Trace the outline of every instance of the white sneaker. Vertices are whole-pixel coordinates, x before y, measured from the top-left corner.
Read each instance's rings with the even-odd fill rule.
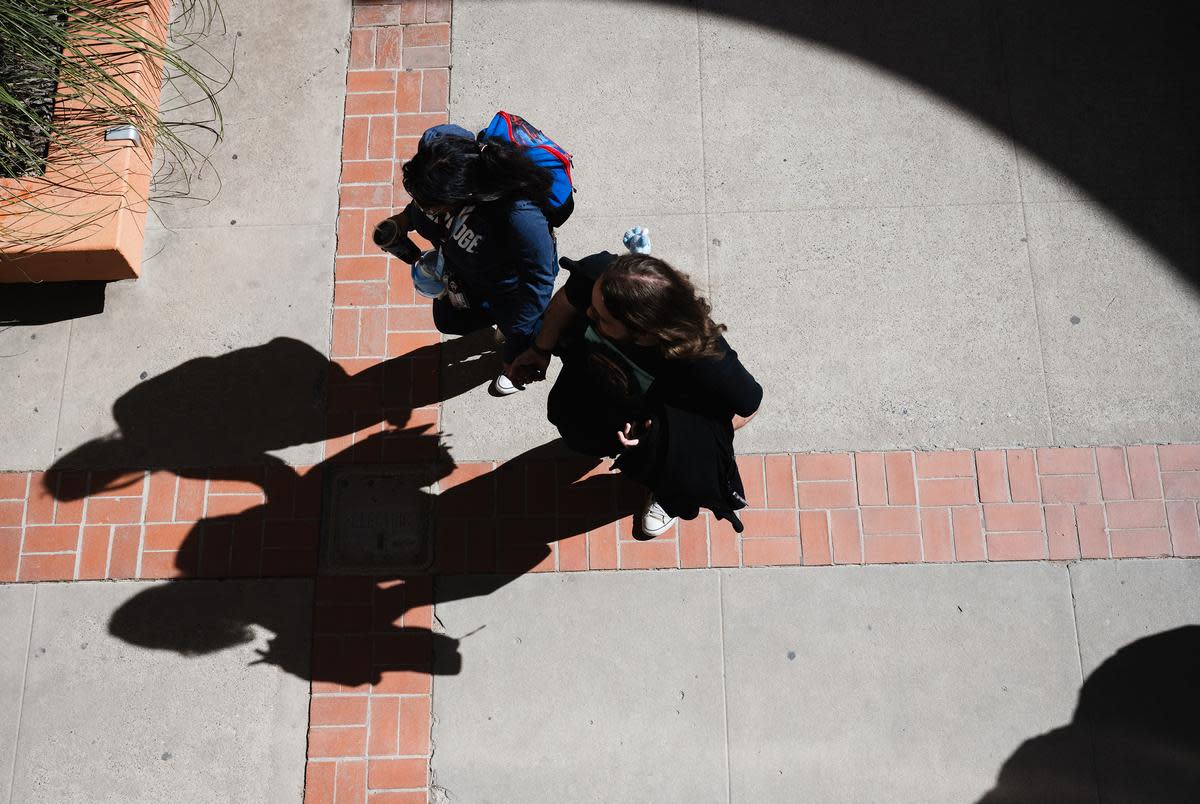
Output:
[[[496,377],[491,386],[490,390],[493,395],[500,396],[505,396],[510,395],[522,390],[513,384],[509,378],[505,374],[501,374]]]
[[[641,516],[641,528],[644,535],[650,538],[654,538],[668,531],[675,522],[677,518],[667,514],[652,495],[648,499],[648,503]]]

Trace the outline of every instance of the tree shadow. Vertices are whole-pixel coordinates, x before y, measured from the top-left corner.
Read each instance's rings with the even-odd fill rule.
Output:
[[[1094,802],[1099,801],[1165,804],[1195,802],[1200,791],[1200,674],[1200,626],[1192,625],[1144,637],[1119,649],[1084,680],[1072,722],[1024,742],[1004,764],[994,787],[977,804]]]
[[[1130,0],[1067,0],[1051,4],[1034,0],[770,0],[626,0],[631,13],[637,5],[667,6],[737,20],[843,52],[933,93],[1011,141],[1079,189],[1068,187],[1024,159],[1020,166],[1022,201],[1054,203],[1070,198],[1094,200],[1166,260],[1184,278],[1200,289],[1200,236],[1195,225],[1200,184],[1200,61],[1195,43],[1200,26],[1200,7],[1193,3],[1137,3]],[[767,97],[763,115],[787,115]],[[731,123],[753,130],[757,121],[741,119]],[[766,158],[782,158],[788,154],[773,149]]]
[[[156,585],[134,596],[111,615],[110,632],[131,644],[196,656],[253,641],[255,625],[275,634],[259,659],[303,678],[350,687],[379,683],[387,672],[457,673],[461,665],[455,638],[434,632],[425,622],[412,626],[413,612],[431,612],[434,600],[433,574],[417,577],[377,573],[368,578],[332,577],[318,571],[316,511],[332,465],[404,465],[407,479],[433,510],[439,556],[432,573],[482,573],[470,596],[484,595],[541,566],[553,555],[553,542],[593,530],[637,509],[640,491],[617,476],[595,472],[600,461],[573,456],[557,441],[537,447],[499,466],[436,491],[454,473],[456,463],[432,424],[412,422],[416,411],[481,385],[495,375],[495,346],[488,331],[437,346],[424,347],[351,375],[302,342],[283,338],[216,357],[194,359],[134,388],[114,403],[115,433],[72,450],[47,473],[47,479],[69,466],[90,468],[92,487],[59,483],[48,489],[62,501],[120,488],[149,471],[165,470],[182,477],[246,483],[262,489],[264,503],[233,514],[206,516],[188,529],[176,547],[175,566],[179,578],[242,579],[270,576],[260,559],[268,547],[275,555],[298,556],[299,565],[281,566],[280,576],[317,578],[315,622],[281,611],[267,586],[231,585],[229,600],[214,608],[211,594],[182,581]],[[354,441],[302,475],[269,452],[273,449],[354,435]],[[302,522],[295,516],[302,500],[313,516]]]
[[[746,22],[841,51],[927,89],[1020,146],[1080,189],[1069,187],[1023,160],[1022,201],[1050,202],[1087,197],[1098,202],[1196,286],[1200,287],[1195,201],[1200,191],[1200,57],[1194,43],[1200,27],[1200,5],[1184,3],[1139,3],[1110,0],[1046,3],[1035,0],[925,0],[916,3],[840,0],[650,0],[656,4],[677,6]],[[1167,221],[1141,201],[1178,201]],[[767,102],[771,114],[784,113]]]

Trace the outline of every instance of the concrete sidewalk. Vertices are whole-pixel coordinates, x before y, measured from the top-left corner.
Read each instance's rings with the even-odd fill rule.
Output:
[[[118,622],[135,598],[160,585],[146,582],[54,584],[0,586],[0,801],[13,804],[65,804],[69,802],[299,802],[303,795],[309,687],[305,674],[310,660],[312,581],[207,582],[187,584],[188,606],[203,614],[186,625],[172,619],[170,612],[142,607]],[[248,611],[270,611],[295,630],[278,663],[304,669],[300,676],[283,672],[275,664],[256,664],[278,636],[256,626],[232,627]],[[155,651],[134,643],[161,634],[171,634],[188,649]]]
[[[0,385],[6,403],[0,410],[0,470],[44,469],[83,443],[119,429],[112,411],[115,401],[133,388],[195,358],[218,356],[283,337],[295,338],[327,356],[330,342],[331,266],[335,249],[349,4],[299,0],[273,9],[260,3],[222,2],[223,24],[184,54],[217,77],[232,68],[235,80],[217,96],[224,115],[224,139],[214,150],[210,139],[188,129],[181,130],[211,161],[194,174],[187,199],[155,201],[147,218],[145,252],[140,279],[108,285],[102,314],[39,326],[0,329],[5,376]],[[211,388],[203,395],[235,412],[247,404],[240,388]],[[320,445],[290,444],[278,454],[293,464],[319,461]],[[173,97],[169,86],[163,100],[179,119],[197,113]],[[176,183],[153,189],[152,196],[179,191],[180,176],[167,176]],[[179,406],[178,398],[162,405]]]
[[[435,616],[462,659],[442,655],[434,668],[432,800],[476,802],[769,802],[802,801],[992,802],[1011,801],[1190,801],[1200,779],[1193,728],[1200,701],[1194,683],[1200,651],[1200,565],[1180,559],[1056,564],[809,568],[526,575],[489,594],[495,581],[453,577],[439,582]],[[142,582],[0,587],[0,709],[13,715],[0,720],[0,802],[130,801],[299,802],[303,783],[312,584],[297,581],[193,582],[183,584],[195,616],[180,624],[135,603],[156,587]],[[278,633],[255,626],[233,639],[229,628],[252,617],[269,620]],[[146,644],[192,645],[189,651],[150,650]],[[200,632],[164,636],[206,621]]]
[[[657,250],[706,285],[731,341],[767,389],[764,414],[737,439],[746,453],[1192,442],[1200,438],[1200,366],[1189,358],[1200,335],[1199,268],[1195,221],[1195,118],[1186,114],[1191,77],[1171,72],[1152,15],[1120,25],[1098,12],[1086,35],[1048,9],[1045,23],[983,4],[936,4],[899,31],[870,3],[842,13],[781,3],[457,0],[449,48],[424,44],[435,25],[416,25],[412,50],[454,54],[448,117],[480,128],[499,107],[521,112],[576,154],[577,211],[559,235],[563,255],[617,247],[627,225],[650,226]],[[385,337],[424,317],[389,294],[385,303],[332,299],[339,140],[354,133],[344,126],[349,4],[289,3],[284,27],[259,5],[225,3],[228,36],[208,43],[220,55],[237,48],[236,82],[221,94],[227,134],[195,192],[213,203],[155,206],[142,279],[110,286],[105,313],[78,321],[0,331],[8,404],[0,410],[0,470],[39,469],[115,427],[112,403],[138,385],[188,361],[294,337],[328,357],[345,357],[328,311],[365,316],[351,356],[383,358]],[[351,240],[392,208],[392,130],[399,149],[442,111],[353,109],[363,140],[368,119],[379,124],[381,151],[346,156],[345,193],[370,191],[363,211],[345,217],[336,253],[364,265],[342,289],[378,293],[387,269],[365,272],[381,254],[372,246],[357,257]],[[442,425],[459,460],[504,460],[554,435],[544,418],[546,384],[499,404],[480,387],[444,403]],[[400,68],[397,32],[423,2],[363,8],[393,37],[349,67],[369,79]],[[294,465],[319,461],[319,446],[293,443],[272,451]],[[1043,62],[1057,51],[1106,69],[1054,72]],[[362,169],[388,167],[386,184],[360,183]],[[1082,123],[1061,117],[1072,104],[1084,104]],[[371,104],[396,94],[372,90],[357,97]],[[1124,49],[1100,47],[1118,34],[1131,37]],[[229,408],[247,404],[230,388]]]
[[[435,677],[432,776],[437,801],[500,802],[948,802],[1191,801],[1200,781],[1200,762],[1193,730],[1200,699],[1193,683],[1200,659],[1200,565],[1182,561],[1131,561],[1057,565],[864,567],[526,576],[485,597],[474,597],[469,578],[440,582],[436,615],[448,635],[461,638],[462,673]]]
[[[1198,747],[1172,730],[1200,722],[1194,690],[1200,565],[1182,560],[1064,561],[1068,559],[1200,553],[1200,387],[1194,86],[1171,18],[1093,3],[1046,8],[939,0],[901,18],[867,2],[456,0],[410,0],[226,2],[227,35],[214,48],[238,47],[237,80],[223,96],[228,134],[200,191],[222,190],[209,205],[162,208],[150,222],[143,278],[109,287],[104,313],[75,321],[0,330],[0,580],[80,582],[0,586],[0,802],[211,801],[408,804],[442,801],[851,801],[1162,800],[1194,799]],[[550,439],[543,385],[502,401],[486,395],[487,365],[462,341],[442,343],[402,267],[369,243],[370,226],[406,201],[395,173],[425,126],[445,120],[480,127],[498,107],[527,115],[577,155],[578,210],[559,236],[564,255],[616,247],[627,225],[650,226],[656,250],[704,284],[734,345],[767,388],[767,407],[737,441],[750,500],[745,537],[701,518],[651,542],[632,541],[618,483],[558,485],[572,463],[500,463]],[[440,477],[435,577],[333,578],[318,571],[323,471],[335,463],[427,460],[435,449],[458,463]],[[1157,768],[1148,754],[1166,745],[1183,761]],[[475,371],[461,384],[446,366],[458,360]],[[1077,451],[1020,447],[1109,444]]]
[[[1200,257],[1194,225],[1199,158],[1185,142],[1200,135],[1193,105],[1195,78],[1169,66],[1168,19],[1111,13],[1101,5],[997,9],[986,3],[931,2],[899,14],[869,2],[593,1],[455,0],[450,120],[479,128],[500,108],[520,113],[549,132],[576,156],[576,212],[560,233],[560,251],[571,256],[620,247],[620,236],[630,224],[649,226],[658,253],[708,287],[717,319],[730,325],[728,339],[767,390],[762,416],[738,436],[738,450],[756,452],[1193,441],[1200,435],[1200,364],[1189,358],[1200,338]],[[443,422],[461,459],[505,459],[554,434],[543,418],[545,388],[506,401],[508,427],[491,427],[496,402],[479,392],[446,402]]]

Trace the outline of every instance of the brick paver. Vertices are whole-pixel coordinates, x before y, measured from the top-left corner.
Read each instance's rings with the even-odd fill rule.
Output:
[[[532,572],[914,562],[1049,560],[1200,555],[1200,444],[1059,448],[748,455],[738,457],[750,507],[741,512],[745,534],[705,514],[648,543],[633,539],[630,516],[641,501],[638,489],[590,460],[541,457],[536,450],[511,462],[463,462],[440,471],[435,572]],[[355,0],[348,75],[335,278],[326,460],[338,462],[426,462],[439,456],[438,343],[428,301],[415,294],[406,265],[380,252],[369,240],[373,225],[406,202],[398,166],[414,152],[421,131],[448,118],[451,4],[448,0]],[[163,472],[62,471],[0,474],[0,582],[138,578],[316,576],[321,507],[321,467],[214,467],[185,477]],[[432,579],[414,578],[317,578],[306,802],[423,802],[427,800],[432,682]]]
[[[990,450],[957,453],[956,477],[919,477],[914,485],[911,475],[933,473],[945,454],[919,452],[743,455],[738,458],[751,506],[740,513],[748,531],[737,538],[729,525],[705,516],[679,526],[655,541],[675,542],[682,527],[691,543],[704,545],[705,563],[664,555],[655,567],[726,566],[715,560],[714,540],[733,535],[736,543],[758,538],[791,538],[831,556],[825,563],[862,563],[854,547],[873,535],[920,535],[927,553],[931,536],[939,545],[968,543],[973,535],[1033,534],[1043,553],[1051,540],[1076,546],[1065,558],[1078,557],[1080,541],[1093,538],[1092,524],[1106,544],[1128,541],[1128,534],[1161,530],[1170,539],[1137,555],[1194,556],[1196,494],[1171,495],[1172,476],[1195,482],[1200,470],[1161,471],[1158,499],[1128,500],[1128,486],[1103,484],[1096,469],[1068,475],[1033,467],[1033,500],[1015,484],[999,483],[989,473],[1020,464],[1011,459],[1027,450],[1010,451],[1005,462]],[[146,568],[152,554],[198,553],[225,528],[237,528],[237,551],[205,547],[202,553],[227,562],[237,553],[249,576],[310,575],[314,572],[321,489],[320,467],[208,469],[205,477],[179,477],[162,471],[116,475],[107,472],[9,473],[0,476],[5,581],[33,580],[25,569],[34,558],[57,557],[71,569],[50,579],[164,577]],[[550,560],[542,569],[594,569],[624,567],[624,551],[638,550],[626,518],[639,501],[636,488],[587,460],[528,457],[506,463],[472,462],[458,464],[441,479],[442,505],[438,539],[439,571],[484,571],[498,568],[496,552],[466,551],[467,533],[489,530],[494,548],[541,544]],[[1126,453],[1173,450],[1173,446],[1073,448],[1072,453],[1123,460]],[[951,556],[924,560],[996,560],[999,556],[954,551]],[[577,537],[583,549],[563,567],[560,556]],[[1067,477],[1081,491],[1073,500],[1054,482]],[[127,533],[132,533],[131,571],[123,573]],[[877,470],[883,464],[909,468],[909,477]],[[1111,546],[1085,553],[1083,557],[1113,557]],[[330,459],[365,461],[351,449]],[[608,539],[602,531],[611,524],[619,538]],[[366,457],[379,461],[383,451],[372,451]],[[408,431],[379,429],[376,435]]]

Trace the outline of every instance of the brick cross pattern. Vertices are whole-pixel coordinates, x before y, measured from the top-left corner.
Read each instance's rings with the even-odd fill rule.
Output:
[[[434,650],[433,577],[440,574],[552,572],[761,566],[1089,559],[1200,555],[1200,445],[1106,445],[1090,447],[744,455],[737,458],[750,507],[741,512],[744,534],[704,514],[651,541],[635,540],[630,519],[642,492],[590,461],[529,455],[509,462],[462,462],[438,476],[436,488],[443,501],[436,524],[433,569],[412,578],[321,576],[318,557],[325,464],[434,463],[440,455],[439,349],[429,301],[416,294],[406,265],[379,250],[369,236],[374,225],[407,202],[398,168],[415,152],[420,132],[449,118],[451,0],[354,0],[345,108],[324,464],[316,466],[214,467],[180,476],[169,472],[63,471],[0,474],[0,583],[116,579],[315,577],[316,583],[305,801],[311,804],[423,804],[429,800]]]

